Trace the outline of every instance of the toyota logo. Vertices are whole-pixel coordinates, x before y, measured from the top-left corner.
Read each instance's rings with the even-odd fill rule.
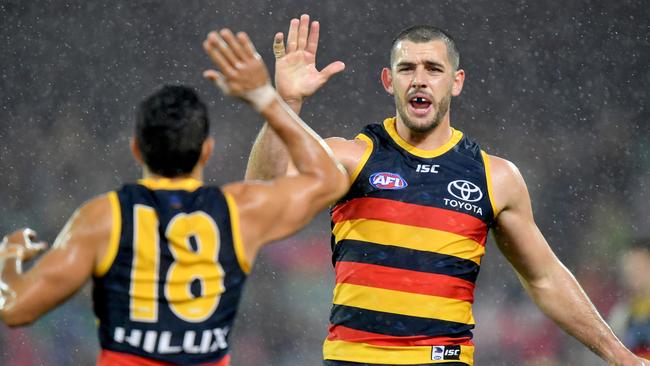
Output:
[[[456,198],[469,202],[476,202],[480,200],[483,196],[481,189],[473,183],[465,180],[456,180],[449,183],[447,188],[449,193]]]

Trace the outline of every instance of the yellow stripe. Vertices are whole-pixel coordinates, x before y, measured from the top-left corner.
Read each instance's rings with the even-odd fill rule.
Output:
[[[356,179],[367,162],[373,150],[373,141],[367,136],[361,133],[359,133],[355,138],[366,142],[366,149],[363,154],[357,166],[354,171],[350,176],[350,182],[353,183]]]
[[[470,302],[456,299],[397,291],[343,283],[335,285],[333,303],[337,305],[344,305],[369,310],[416,317],[449,321],[465,324],[474,324],[474,319],[472,313],[472,306]]]
[[[481,150],[481,153],[483,158],[485,170],[487,187],[489,199],[493,210],[494,216],[496,218],[499,212],[495,203],[494,198],[491,177],[491,172],[490,168],[489,157],[487,153]]]
[[[335,236],[336,243],[344,239],[364,241],[384,245],[390,245],[405,248],[451,255],[460,258],[470,260],[480,265],[481,259],[485,252],[485,248],[477,242],[463,236],[444,231],[386,222],[377,220],[359,219],[342,221],[336,224],[332,231]]]
[[[234,199],[230,194],[223,192],[226,199],[230,217],[231,223],[231,228],[233,240],[233,244],[236,256],[241,269],[248,274],[250,271],[251,266],[246,257],[241,235],[238,208]]]
[[[203,183],[201,181],[191,178],[172,179],[168,178],[160,178],[156,179],[150,178],[146,178],[138,180],[138,184],[142,185],[152,190],[183,190],[191,192],[201,187]]]
[[[452,135],[449,141],[443,145],[433,150],[424,150],[411,145],[399,136],[396,129],[396,117],[392,117],[384,120],[384,127],[387,132],[398,145],[413,155],[424,158],[431,158],[439,156],[445,153],[455,146],[460,141],[463,136],[463,132],[451,128]]]
[[[350,362],[376,364],[399,365],[427,364],[438,363],[460,362],[473,366],[474,347],[461,345],[460,360],[432,360],[433,350],[433,346],[407,346],[403,347],[385,346],[377,346],[363,343],[349,342],[337,340],[335,341],[325,340],[323,347],[323,352],[325,360],[337,360]]]
[[[94,270],[94,275],[97,277],[103,277],[110,268],[118,252],[121,229],[121,212],[119,200],[116,192],[112,191],[107,194],[111,207],[112,221],[111,232],[108,245],[104,254],[104,256]]]

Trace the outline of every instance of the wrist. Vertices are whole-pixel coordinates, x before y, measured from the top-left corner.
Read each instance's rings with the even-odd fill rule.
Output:
[[[269,84],[265,84],[265,85],[249,91],[243,93],[242,97],[250,103],[260,113],[264,110],[275,101],[278,97],[276,90]]]

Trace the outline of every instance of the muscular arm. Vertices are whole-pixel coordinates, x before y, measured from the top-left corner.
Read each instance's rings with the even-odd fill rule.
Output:
[[[524,181],[516,167],[507,161],[494,157],[490,157],[494,195],[497,207],[501,209],[497,219],[495,234],[497,244],[504,255],[514,268],[525,289],[542,311],[568,333],[580,341],[612,365],[644,365],[622,345],[602,318],[574,277],[555,255],[538,228],[534,221],[530,200]]]
[[[110,205],[107,196],[101,196],[90,201],[75,212],[56,239],[52,248],[28,271],[22,274],[18,273],[14,262],[8,262],[2,274],[2,278],[16,294],[15,300],[11,306],[1,311],[0,316],[5,323],[10,326],[19,326],[31,323],[70,297],[80,289],[90,277],[94,268],[100,251],[105,249],[110,237],[112,221]]]

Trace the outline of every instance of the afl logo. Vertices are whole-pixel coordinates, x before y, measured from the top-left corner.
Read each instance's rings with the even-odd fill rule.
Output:
[[[407,187],[408,183],[398,174],[386,172],[379,172],[371,175],[369,179],[370,184],[374,187],[378,189],[398,190]]]
[[[482,192],[478,186],[471,182],[464,180],[456,180],[449,183],[447,188],[449,193],[456,198],[469,202],[476,202],[480,200],[483,196]]]

